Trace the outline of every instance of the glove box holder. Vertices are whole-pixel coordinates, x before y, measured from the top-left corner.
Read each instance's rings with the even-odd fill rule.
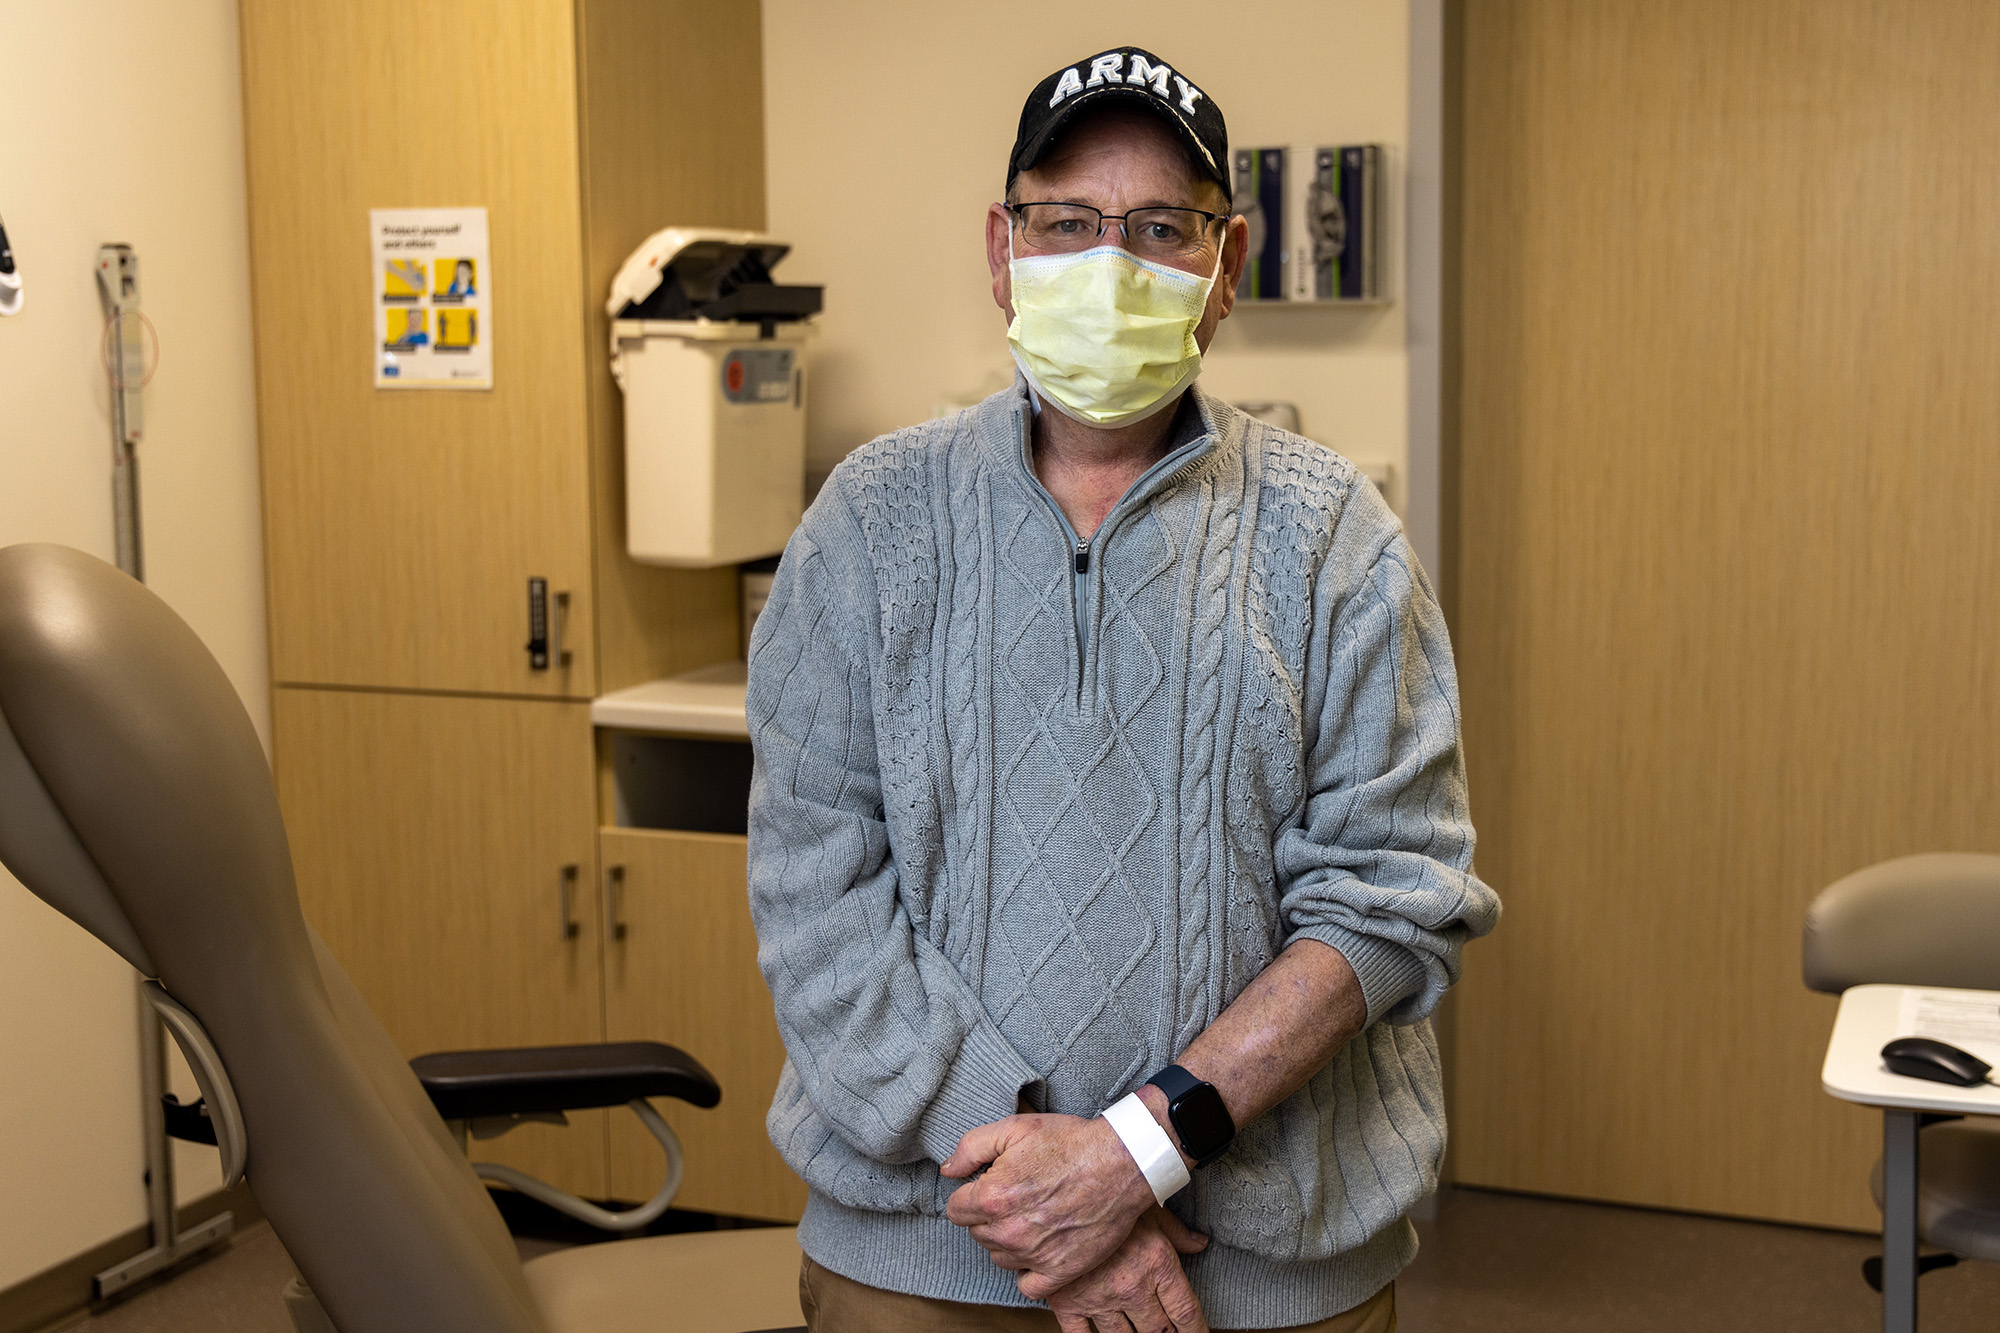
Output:
[[[810,318],[821,308],[820,287],[775,285],[768,272],[789,247],[754,233],[670,228],[649,238],[626,262],[613,284],[606,312],[611,315],[611,366],[624,397],[627,551],[639,563],[710,569],[775,555],[782,550],[803,513]]]

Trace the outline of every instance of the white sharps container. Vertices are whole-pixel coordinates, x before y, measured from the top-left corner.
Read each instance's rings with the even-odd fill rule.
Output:
[[[650,238],[628,259],[614,281],[610,297],[612,369],[625,397],[627,551],[641,563],[709,568],[772,556],[782,550],[802,516],[807,382],[805,348],[822,293],[819,287],[774,285],[769,272],[789,247],[757,233],[708,229],[666,229]]]

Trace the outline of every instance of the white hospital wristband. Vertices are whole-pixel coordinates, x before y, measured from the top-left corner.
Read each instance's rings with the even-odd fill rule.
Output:
[[[1164,1205],[1170,1197],[1190,1184],[1191,1176],[1178,1150],[1137,1093],[1132,1093],[1100,1113],[1117,1134],[1145,1177],[1158,1203]]]

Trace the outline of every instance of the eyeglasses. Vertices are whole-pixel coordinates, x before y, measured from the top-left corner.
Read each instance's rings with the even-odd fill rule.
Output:
[[[1019,219],[1021,240],[1034,249],[1045,252],[1068,253],[1094,248],[1108,223],[1120,223],[1129,249],[1140,258],[1164,261],[1185,260],[1205,251],[1211,226],[1224,219],[1222,215],[1191,208],[1151,207],[1110,215],[1088,205],[1054,202],[1034,202],[1006,206]]]

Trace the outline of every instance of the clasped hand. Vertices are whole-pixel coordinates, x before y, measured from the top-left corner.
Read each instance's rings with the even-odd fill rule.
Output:
[[[1123,1329],[1122,1317],[1142,1333],[1164,1330],[1207,1332],[1178,1255],[1197,1253],[1208,1243],[1155,1203],[1150,1187],[1114,1131],[1101,1119],[1025,1113],[969,1131],[940,1170],[950,1179],[982,1174],[955,1192],[947,1204],[947,1219],[967,1230],[1001,1268],[1018,1273],[1017,1286],[1027,1298],[1046,1301],[1067,1333],[1088,1333],[1092,1326]]]

